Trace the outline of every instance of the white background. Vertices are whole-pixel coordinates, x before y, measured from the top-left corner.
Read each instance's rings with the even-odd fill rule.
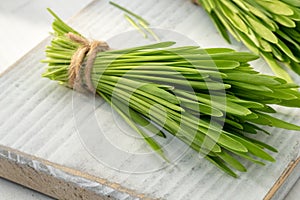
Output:
[[[68,19],[91,1],[92,0],[62,0],[58,1],[50,0],[11,0],[9,1],[1,1],[0,6],[0,73],[2,72],[35,46],[48,35],[48,33],[51,29],[51,24],[52,18],[47,12],[45,8],[49,7],[57,12],[64,19]],[[40,200],[52,199],[43,195],[2,179],[0,179],[0,200],[21,200],[25,199]],[[286,200],[296,200],[300,199],[300,179],[286,198]]]

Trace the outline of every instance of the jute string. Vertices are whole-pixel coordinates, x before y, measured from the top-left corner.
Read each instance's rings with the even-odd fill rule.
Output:
[[[193,3],[199,6],[201,6],[201,5],[199,1],[200,0],[192,0]]]
[[[73,88],[74,89],[81,91],[87,90],[93,93],[95,92],[95,88],[92,82],[91,78],[91,74],[96,57],[98,52],[101,52],[109,50],[109,47],[107,43],[103,41],[98,41],[96,40],[90,41],[78,35],[74,34],[70,32],[65,35],[71,40],[82,45],[79,47],[77,51],[73,54],[68,72],[69,78],[69,86]],[[83,64],[85,57],[87,57],[86,62]],[[84,70],[83,72],[83,78],[81,73],[81,72]],[[84,88],[84,84],[85,82],[86,88]],[[83,79],[84,77],[84,82],[83,84]]]

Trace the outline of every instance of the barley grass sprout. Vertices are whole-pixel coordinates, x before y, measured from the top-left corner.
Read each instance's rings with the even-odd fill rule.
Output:
[[[300,0],[228,0],[224,1],[214,0],[195,0],[195,2],[201,5],[209,15],[222,36],[229,42],[230,42],[229,32],[237,41],[241,42],[253,52],[262,56],[276,75],[283,78],[289,82],[293,82],[293,81],[287,71],[282,67],[281,62],[300,76]]]

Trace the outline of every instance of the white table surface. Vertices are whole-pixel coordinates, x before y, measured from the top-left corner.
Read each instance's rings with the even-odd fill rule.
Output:
[[[67,19],[78,12],[78,11],[91,1],[89,0],[74,0],[70,1],[64,0],[57,1],[45,0],[42,1],[38,0],[12,0],[8,1],[0,1],[0,25],[1,29],[0,34],[0,73],[15,62],[18,59],[35,46],[48,35],[48,33],[51,29],[50,25],[52,20],[51,16],[46,12],[46,8],[49,7],[58,12],[63,19]],[[0,200],[21,200],[25,199],[34,200],[45,200],[52,199],[41,194],[10,182],[6,180],[0,179]],[[285,200],[296,200],[300,199],[300,181],[299,179],[294,187],[287,196]]]

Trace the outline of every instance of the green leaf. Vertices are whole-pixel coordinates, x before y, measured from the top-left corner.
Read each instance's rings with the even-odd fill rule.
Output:
[[[248,52],[227,52],[225,53],[213,54],[212,53],[211,58],[215,60],[215,59],[224,60],[231,60],[231,62],[241,62],[239,63],[245,62],[249,62],[255,60],[259,58],[260,57],[256,55]]]
[[[227,98],[230,99],[231,102],[234,102],[247,108],[264,108],[264,105],[260,103],[253,101],[252,101],[241,99],[231,95],[227,95]]]
[[[263,125],[271,126],[272,124],[272,122],[268,119],[259,115],[256,113],[256,116],[259,118],[251,119],[248,118],[247,121],[254,122],[252,123]]]
[[[257,134],[257,127],[252,125],[251,123],[245,122],[241,125],[243,125],[243,131],[247,133],[253,134]]]
[[[250,153],[236,152],[234,153],[241,157],[246,159],[252,162],[260,165],[265,166],[265,163],[261,162],[262,161],[257,160],[252,157],[248,155]]]
[[[227,148],[228,149],[241,152],[246,152],[248,151],[246,147],[243,144],[236,140],[231,137],[227,136],[228,135],[221,133],[223,132],[217,132],[213,130],[209,130],[199,127],[199,131],[200,131],[205,134],[209,136],[209,137],[215,141],[220,145]]]
[[[215,54],[222,53],[220,54],[227,53],[231,53],[236,52],[235,50],[228,48],[206,48],[205,50],[207,54]]]
[[[284,2],[288,4],[292,5],[296,7],[300,7],[300,1],[296,0],[281,0]]]
[[[259,41],[260,45],[259,46],[262,51],[268,52],[272,52],[272,44],[271,44],[267,41],[261,38]]]
[[[225,4],[229,8],[223,7],[224,13],[227,17],[227,20],[231,22],[236,28],[242,32],[246,33],[247,35],[248,31],[248,28],[246,24],[244,23],[243,19],[241,19],[239,15],[238,16],[239,10],[235,7],[233,5],[230,1],[220,1],[220,3]]]
[[[258,46],[256,46],[256,45],[249,37],[249,36],[241,32],[239,32],[239,36],[241,41],[246,45],[248,49],[250,49],[253,53],[258,54],[259,54],[260,50],[259,52]]]
[[[235,72],[237,73],[227,73],[227,78],[224,79],[227,80],[227,79],[242,82],[249,83],[251,84],[260,86],[261,85],[278,85],[282,84],[275,79],[276,77],[269,76],[261,74],[255,74],[255,75],[247,73]]]
[[[123,11],[127,13],[132,16],[141,21],[145,24],[149,25],[149,23],[144,19],[138,15],[123,7],[118,4],[115,3],[111,1],[109,3],[117,8],[118,8]]]
[[[219,19],[218,16],[214,13],[216,12],[211,12],[209,16],[210,16],[210,17],[214,23],[216,27],[219,32],[228,43],[231,43],[229,35],[226,29],[223,24]]]
[[[242,143],[248,150],[248,152],[249,152],[256,156],[265,160],[267,160],[273,162],[276,160],[270,155],[261,149],[260,147],[253,143],[247,140],[232,134],[228,133],[226,134],[230,135],[233,139],[234,138],[238,141]]]
[[[271,126],[273,126],[286,129],[291,130],[296,130],[300,131],[300,126],[292,124],[276,118],[262,113],[257,113],[260,117],[264,118],[271,122]]]
[[[265,148],[273,152],[277,153],[278,151],[278,150],[271,146],[263,142],[252,138],[246,137],[243,138],[246,139],[256,144],[257,145],[262,147],[260,148]]]
[[[272,90],[266,86],[262,85],[257,85],[251,84],[235,81],[234,81],[229,80],[225,82],[228,82],[233,87],[241,88],[255,91],[266,92],[272,92]]]
[[[238,177],[236,173],[233,172],[230,168],[225,165],[223,161],[218,158],[210,156],[206,156],[205,158],[207,159],[216,166],[220,169],[222,170],[231,176],[235,178],[237,178]]]
[[[276,37],[272,31],[271,31],[256,19],[254,19],[246,15],[247,16],[245,16],[250,25],[253,30],[254,31],[261,37],[270,42],[276,44],[278,42],[278,38]]]
[[[288,5],[280,1],[276,0],[268,1],[270,0],[257,0],[257,3],[263,6],[264,6],[265,9],[275,14],[280,15],[284,15],[288,16],[293,15],[294,12],[293,11]]]
[[[289,48],[285,43],[280,40],[279,40],[277,44],[278,47],[290,58],[296,62],[300,62],[300,59],[295,57],[291,50]]]
[[[275,21],[276,21],[282,25],[287,27],[292,28],[296,27],[296,23],[291,19],[288,17],[280,15],[274,15],[273,17]]]
[[[226,124],[230,124],[232,126],[242,130],[243,129],[244,129],[243,125],[242,125],[239,123],[235,121],[231,120],[228,118],[225,119]]]
[[[181,98],[179,99],[182,99],[181,106],[182,106],[189,109],[193,110],[199,113],[199,114],[201,113],[209,115],[218,117],[222,117],[223,116],[223,112],[222,112],[218,109],[212,107],[206,104],[200,103],[201,102],[196,102],[188,100]]]
[[[211,138],[207,137],[202,134],[198,134],[192,135],[189,134],[185,131],[181,130],[179,134],[175,135],[181,140],[188,145],[197,152],[202,152],[202,150],[205,150],[211,153],[218,153],[222,151],[220,146],[213,140]],[[189,130],[188,128],[187,131]]]
[[[129,115],[132,120],[136,123],[143,127],[144,128],[145,128],[152,133],[153,133],[162,137],[166,138],[166,135],[158,128],[149,121],[133,110],[134,109],[128,108],[129,112]]]
[[[242,172],[246,172],[247,170],[238,160],[234,158],[230,155],[227,153],[223,151],[217,154],[217,155],[229,165],[237,170]]]
[[[144,38],[147,38],[147,35],[135,21],[129,16],[125,14],[124,16],[127,21],[135,28],[142,34]]]
[[[274,73],[278,76],[284,79],[290,83],[293,83],[293,81],[289,74],[280,66],[272,56],[271,54],[267,53],[261,53],[261,54],[271,68]]]
[[[228,113],[244,116],[251,114],[251,111],[247,108],[245,107],[230,101],[230,100],[223,98],[225,97],[220,97],[214,96],[210,97],[209,95],[203,94],[197,94],[197,98],[199,101],[211,106],[219,109]],[[185,93],[180,92],[182,91],[176,90],[173,92],[180,94],[182,94],[188,97],[189,98],[195,98],[193,95]]]

